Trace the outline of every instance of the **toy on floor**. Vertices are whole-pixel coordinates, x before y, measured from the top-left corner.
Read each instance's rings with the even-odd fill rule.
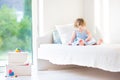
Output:
[[[8,71],[8,76],[4,76],[7,77],[15,77],[15,78],[19,76],[15,75],[15,74],[11,69],[9,70]]]
[[[10,77],[14,76],[14,72],[11,70],[9,70],[9,76],[12,76]]]

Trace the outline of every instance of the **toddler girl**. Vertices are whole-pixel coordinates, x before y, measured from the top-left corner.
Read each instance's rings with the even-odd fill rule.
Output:
[[[93,38],[92,37],[91,33],[90,32],[86,27],[86,24],[84,20],[85,19],[79,18],[77,19],[76,20],[74,24],[74,26],[78,29],[74,31],[73,31],[71,40],[70,41],[68,44],[71,45],[83,45],[81,46],[90,45],[100,45],[102,43],[102,39],[101,39],[97,41]]]

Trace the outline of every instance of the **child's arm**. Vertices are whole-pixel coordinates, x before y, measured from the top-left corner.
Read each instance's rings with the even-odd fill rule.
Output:
[[[87,39],[84,41],[87,41],[91,40],[92,36],[91,32],[88,30],[86,30],[86,31],[88,35]]]
[[[74,40],[76,36],[76,35],[75,31],[73,31],[71,39],[68,44],[71,45]]]

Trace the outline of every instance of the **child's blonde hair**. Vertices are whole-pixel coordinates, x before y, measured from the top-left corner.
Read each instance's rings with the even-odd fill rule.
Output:
[[[74,25],[77,29],[79,26],[85,27],[86,25],[86,23],[83,18],[80,18],[76,19],[76,20],[74,24]]]

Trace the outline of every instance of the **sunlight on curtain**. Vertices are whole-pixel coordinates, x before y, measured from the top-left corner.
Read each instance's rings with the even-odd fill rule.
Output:
[[[101,0],[94,0],[94,11],[95,21],[94,19],[95,23],[94,21],[95,26],[99,29],[101,29],[101,23],[100,25],[101,21]]]
[[[45,35],[42,33],[44,33],[43,29],[44,23],[44,13],[43,9],[44,5],[44,0],[39,0],[39,14],[40,12],[39,17],[39,36]]]
[[[103,31],[104,35],[104,39],[105,43],[110,43],[110,32],[109,19],[109,0],[102,0],[103,4],[103,9],[102,7],[103,11],[103,20],[102,18],[104,30]]]
[[[99,31],[101,34],[105,43],[109,43],[110,42],[109,33],[110,35],[109,27],[110,29],[109,24],[109,0],[94,0],[94,11],[95,19],[94,23],[96,27],[96,31]]]

